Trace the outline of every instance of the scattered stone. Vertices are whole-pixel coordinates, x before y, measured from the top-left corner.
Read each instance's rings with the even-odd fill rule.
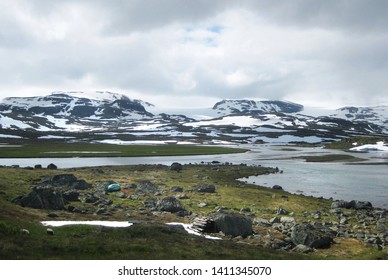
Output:
[[[262,218],[256,218],[253,220],[253,224],[266,227],[270,227],[271,225],[270,221],[266,219]]]
[[[148,198],[144,201],[143,202],[144,207],[149,208],[155,208],[158,200],[155,198]]]
[[[137,187],[137,185],[133,183],[129,184],[126,184],[124,187],[124,189],[136,189]]]
[[[127,197],[125,193],[123,192],[117,192],[115,195],[116,198],[122,198],[122,199]]]
[[[371,202],[365,201],[356,201],[354,200],[350,201],[346,201],[340,200],[338,201],[334,201],[331,206],[333,209],[337,208],[341,208],[350,209],[352,208],[357,210],[366,209],[371,209],[372,207],[372,206]]]
[[[179,200],[174,197],[167,197],[157,201],[156,205],[156,209],[159,211],[162,211],[174,213],[176,212],[183,211],[185,210]]]
[[[170,169],[170,170],[175,171],[179,173],[182,169],[182,164],[178,163],[179,162],[175,162],[171,164]]]
[[[172,192],[183,192],[183,187],[179,186],[173,186],[171,189]]]
[[[180,199],[189,199],[189,197],[185,194],[179,194],[175,196],[175,198]]]
[[[300,253],[308,253],[313,251],[314,250],[310,247],[302,244],[299,244],[295,246],[292,250],[293,252]]]
[[[56,170],[58,168],[55,164],[51,163],[47,166],[47,169],[54,170]]]
[[[57,214],[54,212],[49,212],[47,216],[51,218],[55,218],[59,217],[58,214]]]
[[[203,208],[207,206],[208,206],[208,204],[204,202],[201,203],[200,204],[199,202],[198,207]]]
[[[284,216],[280,218],[280,222],[283,223],[289,223],[293,224],[296,223],[295,218],[293,217]]]
[[[158,186],[155,184],[149,181],[143,181],[139,183],[136,189],[135,194],[140,195],[154,194],[155,193],[158,191]]]
[[[110,216],[112,215],[107,209],[103,208],[99,208],[98,210],[97,208],[96,214],[99,215]]]
[[[42,169],[43,168],[41,164],[37,164],[33,167],[36,169]]]
[[[279,185],[274,185],[272,188],[272,189],[277,190],[283,190],[283,188]]]
[[[49,235],[53,236],[54,234],[54,233],[53,229],[49,228],[47,228],[46,231],[47,235]]]
[[[214,193],[216,189],[217,188],[213,185],[209,184],[199,184],[194,187],[195,192],[196,191],[202,193]]]
[[[276,214],[279,215],[287,215],[290,213],[288,211],[282,208],[278,208],[277,210],[276,208]]]
[[[277,217],[273,217],[275,218],[272,218],[268,221],[272,224],[277,223],[280,223],[280,219]]]
[[[246,213],[251,212],[251,209],[248,207],[244,207],[242,208],[241,208],[240,212]]]
[[[138,200],[139,199],[139,195],[131,195],[130,194],[129,199],[134,200]]]

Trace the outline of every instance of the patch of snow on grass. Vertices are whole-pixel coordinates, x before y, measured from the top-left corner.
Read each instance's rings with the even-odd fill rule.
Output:
[[[349,149],[352,151],[387,151],[388,153],[388,146],[382,141],[380,141],[375,144],[368,144],[356,147]]]

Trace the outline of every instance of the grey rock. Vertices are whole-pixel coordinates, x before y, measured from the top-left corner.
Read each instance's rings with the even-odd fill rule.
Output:
[[[49,212],[47,216],[51,218],[54,218],[59,217],[57,216],[59,215],[54,212]]]
[[[245,207],[241,208],[240,212],[245,212],[246,213],[251,212],[251,209],[248,207]]]
[[[293,217],[284,216],[280,218],[280,222],[283,223],[289,223],[293,224],[296,223],[295,218]]]
[[[26,196],[21,198],[20,201],[21,206],[25,207],[29,207],[38,209],[59,210],[63,210],[65,205],[67,202],[63,196],[61,192],[57,192],[53,189],[47,188],[35,188]]]
[[[295,246],[292,251],[294,252],[301,253],[308,253],[313,251],[314,250],[310,247],[302,244],[299,244]]]
[[[149,181],[143,181],[138,184],[138,185],[135,192],[136,195],[142,195],[153,194],[157,192],[158,190],[158,186],[155,184]]]
[[[126,198],[127,197],[125,193],[123,192],[117,192],[115,195],[116,198]]]
[[[175,196],[175,198],[180,199],[189,199],[189,197],[185,194],[179,194]]]
[[[245,237],[252,234],[253,230],[252,229],[252,220],[250,217],[243,215],[239,213],[229,212],[218,212],[212,214],[212,218],[215,224],[216,231],[222,231],[225,235],[229,235],[234,237],[241,236]]]
[[[279,185],[274,185],[272,188],[272,189],[277,190],[283,190],[283,188]]]
[[[86,180],[81,179],[76,181],[72,184],[72,188],[78,190],[85,190],[93,188],[91,187],[93,186],[85,181]]]
[[[314,248],[326,248],[330,247],[333,241],[333,237],[331,233],[328,233],[317,229],[310,224],[305,223],[303,224],[297,224],[292,227],[291,236],[292,241],[295,245],[302,244]]]
[[[58,168],[55,164],[51,163],[47,166],[47,169],[54,170]]]
[[[288,211],[282,208],[278,208],[277,210],[276,208],[276,214],[281,215],[287,215],[290,213]]]
[[[178,163],[179,162],[175,162],[171,164],[170,169],[170,170],[174,171],[179,172],[181,171],[183,167],[182,164]]]
[[[277,223],[280,223],[280,219],[277,217],[273,217],[275,218],[272,218],[268,221],[272,224]]]
[[[202,193],[215,193],[216,187],[214,185],[210,184],[199,184],[194,187],[195,192],[196,191]]]
[[[198,207],[203,208],[207,206],[208,204],[204,202],[201,203],[200,204],[199,202]]]
[[[172,192],[183,192],[183,187],[179,186],[173,186],[171,189]]]
[[[162,211],[174,213],[176,212],[183,211],[185,210],[183,206],[180,202],[179,200],[174,197],[167,197],[160,200],[158,200],[156,204],[156,208],[158,211]]]
[[[54,234],[54,233],[53,229],[49,228],[47,228],[46,231],[47,235],[49,235],[53,236]]]
[[[80,193],[78,191],[72,190],[67,191],[63,192],[63,197],[68,201],[79,201],[79,199]]]
[[[149,208],[155,208],[158,201],[156,198],[148,198],[144,201],[143,202],[144,207]]]
[[[270,227],[271,225],[270,221],[266,219],[262,218],[256,218],[253,220],[253,224],[266,227]]]

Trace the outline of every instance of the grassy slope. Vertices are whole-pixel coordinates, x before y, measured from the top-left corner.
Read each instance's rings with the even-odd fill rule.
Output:
[[[111,197],[117,208],[112,217],[103,217],[90,214],[77,214],[58,210],[59,220],[82,220],[99,219],[126,220],[129,213],[132,219],[148,220],[152,222],[124,229],[81,226],[71,226],[56,228],[54,237],[45,234],[46,228],[38,222],[47,219],[47,211],[24,208],[10,203],[11,199],[18,195],[28,193],[31,185],[44,176],[62,173],[73,173],[79,178],[94,184],[101,180],[113,179],[122,184],[135,183],[141,180],[150,180],[158,185],[160,189],[165,190],[164,196],[175,195],[169,191],[172,186],[181,185],[190,198],[182,201],[186,209],[198,213],[205,214],[213,210],[215,206],[224,206],[234,211],[238,211],[243,207],[251,207],[251,214],[256,217],[270,218],[274,216],[274,209],[282,207],[294,213],[298,222],[304,219],[304,211],[310,211],[319,209],[328,210],[330,202],[254,186],[235,181],[236,178],[266,173],[268,169],[256,167],[230,166],[185,165],[183,171],[179,173],[173,172],[162,166],[129,166],[86,168],[53,171],[4,168],[0,168],[0,258],[11,259],[164,259],[274,259],[329,258],[384,258],[384,253],[345,239],[328,250],[320,250],[310,255],[300,255],[266,249],[254,244],[249,246],[249,240],[237,241],[215,241],[193,236],[169,227],[153,223],[175,222],[188,222],[187,218],[180,218],[172,214],[157,216],[142,215],[138,210],[141,205],[141,201]],[[189,191],[194,185],[201,182],[212,183],[218,187],[215,194],[202,194]],[[23,228],[30,230],[30,235],[24,235],[19,232]],[[197,206],[199,202],[206,202],[209,206],[202,208]],[[134,190],[124,190],[129,195]]]

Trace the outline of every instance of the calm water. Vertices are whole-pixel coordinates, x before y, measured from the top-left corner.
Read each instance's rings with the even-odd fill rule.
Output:
[[[271,187],[276,184],[280,185],[287,191],[294,193],[301,193],[318,197],[322,196],[328,198],[351,200],[370,200],[374,206],[388,208],[388,165],[352,165],[341,163],[307,163],[300,159],[289,159],[304,155],[321,155],[333,153],[337,154],[345,152],[326,150],[319,148],[296,148],[292,150],[286,150],[281,147],[267,145],[241,146],[251,148],[251,152],[241,154],[168,157],[135,157],[127,158],[123,157],[111,158],[66,158],[0,159],[0,165],[19,165],[23,167],[39,164],[46,166],[50,163],[54,163],[60,168],[112,165],[151,164],[162,164],[169,165],[173,162],[190,163],[210,162],[214,160],[222,162],[257,164],[265,166],[278,167],[283,170],[283,174],[274,174],[249,178],[244,180],[261,185]],[[372,152],[370,153],[357,153],[352,155],[366,159],[368,163],[379,162],[388,162],[388,152]]]

